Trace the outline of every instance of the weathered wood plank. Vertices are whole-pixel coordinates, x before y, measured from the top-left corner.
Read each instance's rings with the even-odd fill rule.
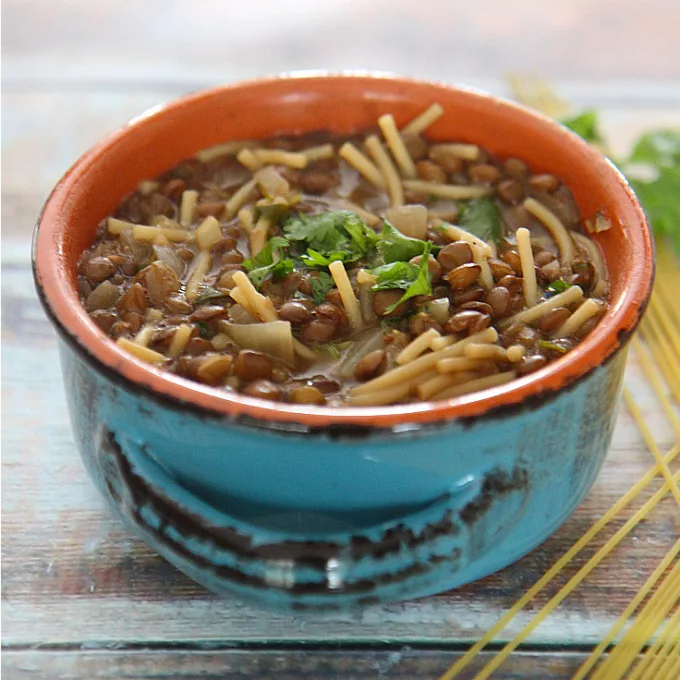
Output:
[[[240,650],[202,651],[141,650],[137,651],[4,651],[2,657],[2,670],[8,680],[86,680],[134,678],[138,680],[154,680],[175,678],[215,680],[258,680],[268,678],[280,680],[325,680],[342,677],[363,680],[385,677],[408,680],[436,680],[459,658],[460,653],[433,651],[396,650],[384,651],[354,651],[339,649],[334,651],[244,651]],[[554,680],[568,680],[587,657],[583,652],[562,652],[554,654],[528,652],[515,654],[503,664],[493,677],[498,680],[517,680],[521,678],[550,678]],[[490,660],[492,653],[484,653],[459,676],[460,680],[468,680]]]

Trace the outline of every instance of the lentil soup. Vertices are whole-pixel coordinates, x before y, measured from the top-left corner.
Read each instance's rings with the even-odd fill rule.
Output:
[[[269,140],[229,142],[204,150],[157,179],[143,181],[99,227],[95,242],[78,260],[78,286],[85,309],[102,331],[140,359],[195,381],[265,399],[301,404],[370,406],[443,399],[505,383],[541,368],[569,351],[592,330],[607,309],[608,279],[599,247],[586,233],[609,228],[603,217],[585,223],[568,188],[556,176],[535,172],[518,158],[497,158],[481,147],[463,142],[430,143],[425,129],[444,112],[435,104],[399,131],[391,114],[380,117],[377,128],[347,138],[320,132],[298,137],[280,136]]]

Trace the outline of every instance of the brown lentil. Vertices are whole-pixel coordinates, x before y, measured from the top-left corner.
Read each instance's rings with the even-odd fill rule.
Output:
[[[264,353],[252,350],[241,350],[237,356],[234,365],[234,373],[239,379],[250,382],[254,380],[271,378],[274,365],[272,359]]]
[[[387,357],[385,351],[379,349],[365,355],[358,363],[355,369],[355,375],[356,379],[362,382],[376,377],[382,373],[386,367]]]
[[[457,241],[442,248],[437,256],[437,261],[445,271],[449,271],[458,267],[464,264],[472,262],[473,258],[472,250],[468,243],[461,241]]]
[[[478,264],[472,263],[467,263],[459,266],[449,272],[445,277],[453,289],[460,290],[467,288],[475,283],[478,279],[481,272],[481,268]]]

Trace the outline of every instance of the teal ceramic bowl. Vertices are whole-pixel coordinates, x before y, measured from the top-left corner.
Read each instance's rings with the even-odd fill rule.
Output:
[[[500,569],[539,545],[565,521],[591,488],[611,441],[628,340],[648,300],[653,278],[653,244],[644,216],[626,181],[604,157],[557,123],[512,103],[479,92],[392,77],[331,75],[269,79],[232,85],[192,95],[142,115],[88,151],[61,180],[47,202],[36,228],[34,244],[35,281],[45,308],[61,339],[62,368],[75,438],[90,475],[117,515],[141,538],[185,573],[215,592],[237,594],[282,608],[341,608],[426,595],[455,587]],[[461,139],[484,146],[496,154],[521,156],[532,168],[557,175],[570,187],[586,219],[602,211],[613,227],[597,236],[611,275],[611,307],[598,326],[578,347],[540,371],[503,386],[444,401],[374,408],[331,408],[272,403],[199,385],[140,362],[106,339],[81,308],[76,287],[77,256],[93,241],[97,225],[141,179],[161,174],[198,150],[226,140],[329,129],[342,134],[372,125],[380,114],[391,111],[399,124],[438,101],[448,113],[430,128],[434,140]]]

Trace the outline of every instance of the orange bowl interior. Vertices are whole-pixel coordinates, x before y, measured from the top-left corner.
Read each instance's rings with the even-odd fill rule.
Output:
[[[493,407],[515,404],[535,393],[558,390],[603,362],[636,325],[650,292],[653,275],[653,242],[643,213],[625,180],[604,157],[554,121],[511,103],[485,94],[444,85],[397,78],[343,75],[275,78],[232,85],[193,95],[145,113],[89,150],[62,179],[47,202],[38,225],[35,246],[36,272],[48,305],[60,326],[97,360],[151,390],[179,400],[192,402],[215,412],[233,415],[243,413],[257,419],[300,422],[320,426],[338,422],[382,426],[478,415]],[[609,218],[613,228],[596,236],[605,256],[611,279],[611,307],[604,319],[585,341],[561,359],[532,375],[501,387],[447,401],[363,409],[310,407],[270,403],[202,386],[144,364],[116,347],[89,319],[79,303],[76,287],[76,263],[81,252],[92,244],[99,221],[114,210],[124,195],[134,190],[141,179],[155,177],[201,149],[231,139],[259,138],[280,133],[300,133],[323,128],[342,134],[373,125],[382,113],[392,112],[400,126],[434,102],[440,102],[447,112],[426,133],[433,140],[459,140],[479,144],[499,156],[518,156],[534,170],[555,174],[571,189],[586,219],[601,211]]]

